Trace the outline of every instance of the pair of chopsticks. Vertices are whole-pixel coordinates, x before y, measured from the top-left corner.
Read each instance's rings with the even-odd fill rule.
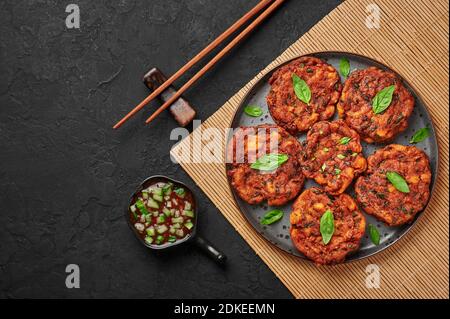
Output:
[[[114,130],[118,128],[156,97],[158,96],[187,71],[213,50],[220,44],[247,22],[259,12],[270,4],[272,4],[264,11],[209,62],[185,84],[165,103],[161,106],[146,120],[146,125],[154,119],[163,111],[169,107],[174,102],[223,57],[260,24],[275,10],[286,0],[262,0],[256,6],[237,21],[228,29],[206,47],[185,65],[135,107],[135,108],[117,123],[113,126]]]

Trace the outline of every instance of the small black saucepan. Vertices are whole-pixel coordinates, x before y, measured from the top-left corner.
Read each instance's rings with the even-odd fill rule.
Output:
[[[154,250],[159,250],[170,249],[186,242],[193,242],[204,252],[218,263],[222,264],[226,261],[226,256],[205,239],[197,235],[198,206],[194,194],[190,188],[185,184],[162,175],[159,175],[150,177],[143,181],[132,195],[127,206],[125,216],[131,229],[141,243],[142,244],[147,247]],[[193,226],[189,233],[182,238],[178,238],[173,242],[168,242],[161,244],[153,243],[149,243],[142,237],[146,235],[137,229],[135,225],[134,214],[131,209],[131,206],[135,204],[141,192],[149,187],[160,183],[172,183],[175,190],[176,189],[182,188],[191,193],[187,195],[192,203],[192,210],[194,213],[194,217],[191,221]]]

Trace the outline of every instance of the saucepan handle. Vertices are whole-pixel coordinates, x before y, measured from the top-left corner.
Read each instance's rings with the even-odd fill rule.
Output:
[[[194,236],[194,241],[198,247],[200,247],[206,254],[217,262],[217,263],[222,264],[226,261],[227,258],[225,254],[224,254],[215,247],[207,240],[199,236]]]

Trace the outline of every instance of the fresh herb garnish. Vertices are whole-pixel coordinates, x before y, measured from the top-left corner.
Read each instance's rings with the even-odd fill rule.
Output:
[[[339,175],[341,173],[341,169],[335,168],[335,175]]]
[[[333,235],[334,231],[334,218],[333,214],[331,210],[327,210],[322,216],[320,220],[320,230],[322,237],[323,242],[326,246],[329,243]]]
[[[399,174],[396,172],[387,172],[386,175],[387,178],[395,188],[401,192],[405,193],[409,193],[410,191],[407,183],[403,177]]]
[[[251,163],[251,168],[256,169],[262,171],[270,171],[274,170],[280,166],[284,163],[290,158],[287,154],[283,154],[271,153],[269,154],[263,155],[263,156],[259,158],[252,164]]]
[[[271,211],[270,211],[263,216],[260,223],[263,225],[270,225],[278,221],[283,217],[284,213],[283,211],[276,209]]]
[[[325,163],[321,166],[321,172],[324,172],[326,170],[327,166]]]
[[[370,223],[368,227],[369,229],[369,233],[372,243],[376,244],[374,245],[379,245],[380,243],[380,236],[379,232],[377,228],[371,224]]]
[[[393,95],[395,89],[395,85],[391,85],[391,86],[386,87],[377,93],[375,97],[373,98],[372,103],[372,109],[375,114],[379,114],[385,111],[390,105],[392,101]]]
[[[258,117],[262,115],[263,113],[262,109],[258,106],[253,105],[249,105],[244,108],[244,112],[248,115],[254,117]]]
[[[346,157],[346,156],[342,154],[338,154],[337,157],[339,159],[345,159]]]
[[[302,79],[294,73],[293,72],[292,77],[294,91],[298,99],[307,104],[309,104],[309,103],[311,99],[311,91],[307,83]]]
[[[348,144],[350,142],[351,138],[349,137],[342,137],[339,142],[339,144],[344,145]]]
[[[325,153],[329,152],[329,148],[325,147],[324,146],[323,150]]]
[[[340,71],[341,75],[345,78],[347,78],[350,72],[350,63],[348,59],[347,58],[344,58],[340,59]]]
[[[413,136],[409,142],[410,144],[414,144],[422,141],[429,137],[430,133],[430,128],[429,130],[428,126],[417,131]]]

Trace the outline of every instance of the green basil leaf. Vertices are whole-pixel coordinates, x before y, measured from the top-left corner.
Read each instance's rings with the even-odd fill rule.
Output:
[[[248,115],[254,117],[258,117],[262,115],[263,113],[262,109],[258,106],[253,105],[249,105],[244,108],[244,112]]]
[[[391,86],[386,87],[377,93],[375,97],[373,98],[372,103],[372,109],[375,114],[379,114],[386,110],[390,105],[392,101],[393,95],[395,89],[395,85],[391,85]]]
[[[306,82],[294,73],[293,72],[292,77],[293,85],[295,93],[298,99],[307,104],[309,104],[309,103],[311,99],[311,91],[309,87]]]
[[[350,142],[351,138],[349,137],[342,137],[339,142],[339,144],[344,145],[348,144]]]
[[[269,153],[271,154],[266,154],[257,159],[252,165],[251,163],[251,168],[256,169],[262,171],[270,171],[274,170],[280,166],[284,163],[290,158],[287,154],[283,154]]]
[[[322,237],[323,243],[326,245],[330,242],[332,237],[334,233],[334,218],[333,214],[331,210],[327,210],[322,216],[320,220],[320,230]]]
[[[379,245],[380,243],[380,236],[379,232],[377,228],[371,224],[369,224],[369,233],[372,243],[376,244],[374,245]]]
[[[387,172],[386,175],[387,178],[395,188],[401,192],[405,193],[409,193],[410,191],[407,183],[403,177],[396,172]]]
[[[340,71],[341,75],[345,78],[347,78],[350,72],[350,63],[348,59],[344,58],[340,59]]]
[[[262,218],[260,223],[263,225],[270,225],[278,221],[283,218],[284,213],[283,211],[276,209],[271,211],[270,211],[263,216],[265,217]]]
[[[420,142],[424,140],[428,137],[430,136],[430,129],[427,127],[426,127],[419,130],[414,134],[409,143],[412,144],[414,144]]]

